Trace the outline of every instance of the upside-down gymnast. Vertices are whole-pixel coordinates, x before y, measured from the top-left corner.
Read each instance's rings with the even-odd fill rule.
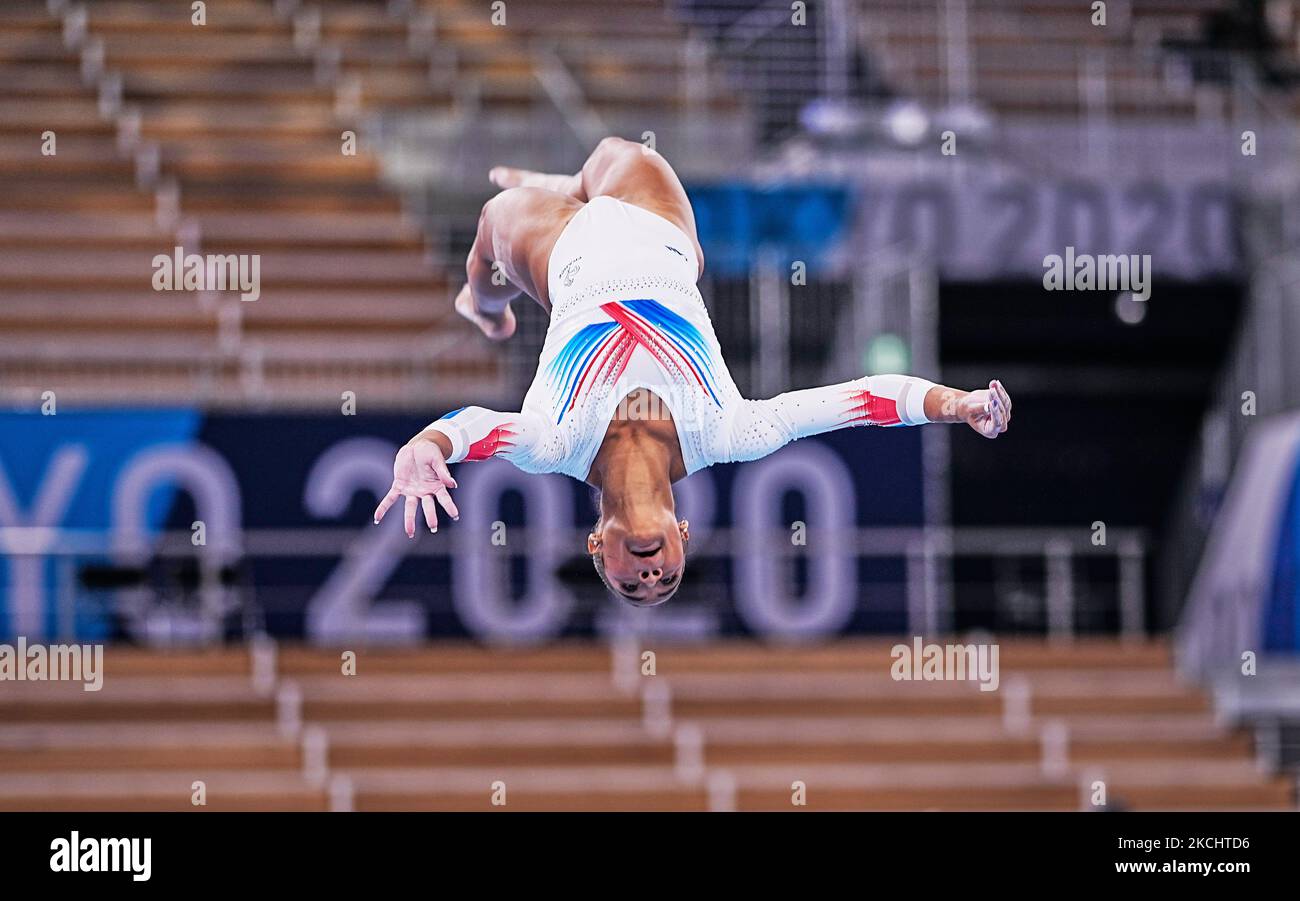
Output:
[[[576,175],[553,175],[497,166],[488,176],[501,191],[484,205],[467,263],[467,283],[455,299],[455,309],[495,341],[509,339],[517,325],[510,303],[526,294],[548,311],[550,321],[535,377],[519,412],[498,412],[471,405],[446,414],[410,440],[396,455],[392,486],[373,514],[376,525],[399,497],[405,497],[405,531],[414,537],[418,504],[431,531],[437,531],[435,499],[452,519],[460,515],[447,489],[457,487],[447,465],[499,457],[530,473],[563,473],[590,484],[599,491],[599,518],[587,539],[587,550],[607,588],[631,604],[648,607],[668,601],[682,583],[689,523],[676,520],[672,483],[714,463],[756,460],[798,438],[856,425],[907,426],[933,422],[963,422],[988,439],[1007,430],[1013,405],[999,381],[969,393],[906,375],[877,375],[761,400],[742,399],[726,366],[696,282],[705,267],[690,202],[676,174],[662,156],[640,144],[610,137],[601,142]]]

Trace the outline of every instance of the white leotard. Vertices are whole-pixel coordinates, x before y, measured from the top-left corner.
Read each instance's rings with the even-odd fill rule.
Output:
[[[668,406],[676,427],[687,474],[716,463],[757,459],[802,436],[858,425],[909,425],[925,423],[924,398],[933,382],[903,375],[877,375],[827,387],[789,392],[768,400],[745,400],[727,370],[703,300],[695,286],[698,266],[693,243],[681,229],[656,214],[606,195],[590,200],[566,226],[551,253],[547,274],[552,313],[536,375],[519,412],[498,412],[471,405],[447,414],[428,427],[446,434],[453,448],[448,463],[502,456],[527,472],[560,472],[585,481],[612,418],[633,390],[644,387]]]

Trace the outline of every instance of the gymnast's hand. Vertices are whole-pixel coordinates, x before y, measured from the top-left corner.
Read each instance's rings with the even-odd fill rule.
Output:
[[[459,519],[459,512],[448,491],[458,485],[449,472],[445,459],[450,449],[442,447],[442,442],[447,442],[446,437],[435,431],[425,431],[415,437],[398,451],[393,467],[394,477],[391,488],[374,511],[374,523],[378,524],[399,496],[405,496],[405,532],[411,539],[415,535],[417,498],[431,532],[437,532],[436,508],[433,502],[435,498],[453,520]]]
[[[956,408],[957,417],[968,424],[983,437],[993,439],[1008,429],[1011,416],[1012,404],[1008,393],[999,380],[992,380],[988,388],[967,393],[957,401]]]

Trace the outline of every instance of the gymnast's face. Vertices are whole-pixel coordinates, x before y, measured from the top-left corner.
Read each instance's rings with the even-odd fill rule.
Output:
[[[637,517],[638,522],[630,523],[617,515],[604,515],[588,538],[588,550],[610,589],[627,601],[637,606],[649,607],[664,603],[675,593],[680,584],[684,569],[686,543],[689,537],[687,520],[675,521],[672,510],[667,510],[663,516]]]

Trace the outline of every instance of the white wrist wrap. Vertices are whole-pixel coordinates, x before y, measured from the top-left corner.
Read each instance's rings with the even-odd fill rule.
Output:
[[[437,431],[446,436],[451,444],[451,453],[445,461],[449,464],[461,462],[467,453],[467,443],[463,430],[457,426],[450,420],[443,419],[434,422],[425,427],[425,431],[431,430]]]
[[[898,410],[899,417],[904,425],[921,425],[930,421],[925,414],[925,399],[930,389],[935,387],[935,383],[921,378],[909,377],[903,391]]]

